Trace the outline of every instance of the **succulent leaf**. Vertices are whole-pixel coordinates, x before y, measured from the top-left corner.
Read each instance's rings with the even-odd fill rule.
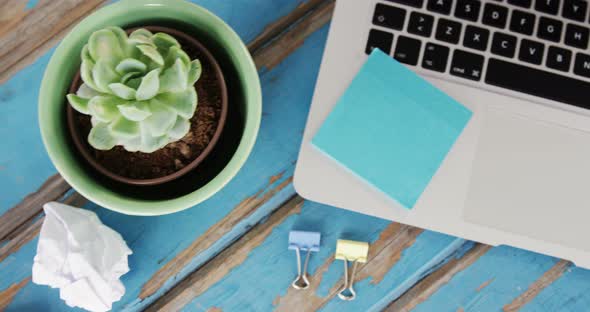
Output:
[[[145,72],[147,68],[147,66],[143,63],[135,59],[129,58],[127,58],[123,60],[116,66],[115,70],[121,75],[124,75],[133,72]]]
[[[188,84],[190,84],[186,87],[189,87],[193,85],[197,82],[200,77],[202,73],[202,67],[201,63],[197,58],[190,63],[190,66],[188,74]]]
[[[80,70],[83,83],[75,94],[67,94],[67,101],[78,112],[91,116],[92,127],[87,141],[96,149],[107,150],[119,145],[131,152],[151,153],[185,136],[191,128],[190,120],[194,115],[197,108],[197,94],[193,84],[201,77],[202,67],[199,60],[191,60],[174,37],[163,33],[153,34],[145,29],[137,29],[128,36],[120,27],[108,27],[92,34],[80,54],[82,62]]]
[[[90,37],[88,44],[88,50],[90,55],[94,60],[105,59],[118,59],[122,57],[124,53],[123,47],[119,43],[119,39],[115,33],[108,29],[103,29],[93,33]]]
[[[142,44],[141,44],[137,46],[137,47],[143,54],[149,58],[154,62],[159,65],[164,65],[164,60],[156,48],[150,45]]]
[[[118,104],[118,108],[121,114],[126,118],[133,121],[141,121],[145,119],[151,115],[151,112],[146,102],[133,102],[135,103],[130,103],[119,105]]]
[[[168,51],[170,47],[174,46],[180,49],[180,45],[177,40],[173,37],[167,34],[163,33],[158,33],[152,36],[152,38],[153,42],[160,53],[164,54]]]
[[[124,139],[129,140],[139,136],[140,134],[139,126],[138,122],[133,121],[128,119],[123,116],[121,116],[114,121],[115,122],[110,123],[109,127],[111,131],[113,136],[120,139]]]
[[[186,119],[185,119],[180,116],[178,116],[176,121],[172,128],[168,131],[168,135],[172,138],[176,140],[180,140],[182,138],[189,132],[190,128],[190,122]]]
[[[89,99],[85,98],[72,94],[68,94],[66,97],[71,106],[77,111],[83,114],[89,114],[88,103],[89,103]]]
[[[104,123],[99,123],[94,125],[89,134],[88,138],[88,142],[95,148],[99,150],[110,150],[116,145],[117,141],[112,135],[111,132],[108,128],[108,124]]]
[[[134,89],[122,83],[112,83],[108,86],[112,93],[120,98],[127,100],[132,100],[136,98],[136,93],[138,92]]]
[[[151,116],[145,119],[144,122],[146,125],[152,136],[157,137],[164,135],[169,130],[173,127],[177,117],[173,112],[168,106],[161,103],[157,100],[153,100],[149,102],[150,111],[152,112]]]
[[[91,115],[101,122],[109,122],[113,120],[118,117],[119,113],[118,112],[117,105],[119,104],[117,99],[111,96],[97,96],[90,99],[88,105],[88,109]]]
[[[98,90],[106,93],[110,92],[108,86],[112,83],[117,81],[121,78],[114,70],[111,65],[110,62],[104,59],[99,59],[95,65],[92,70],[92,78]]]
[[[142,79],[141,83],[138,88],[136,95],[136,99],[140,101],[148,100],[152,98],[157,94],[160,87],[160,82],[159,77],[160,69],[154,69],[145,76]]]
[[[187,88],[188,75],[188,71],[186,65],[179,59],[177,59],[173,66],[165,70],[160,80],[160,92],[179,92]]]
[[[197,94],[194,88],[186,90],[182,92],[172,93],[164,93],[157,96],[158,101],[165,103],[169,103],[169,108],[177,114],[182,117],[186,119],[190,119],[194,114],[196,110],[197,104]]]
[[[77,91],[76,94],[78,96],[85,99],[90,99],[95,96],[99,95],[101,94],[97,91],[88,86],[87,84],[83,83]]]

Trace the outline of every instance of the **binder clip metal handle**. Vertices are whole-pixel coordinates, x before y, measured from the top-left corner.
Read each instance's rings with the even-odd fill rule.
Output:
[[[309,248],[305,258],[303,269],[303,271],[301,267],[301,259],[300,248],[296,247],[297,266],[298,274],[297,276],[291,284],[293,288],[300,290],[308,288],[310,284],[307,275],[307,270],[309,258],[310,258],[311,250]]]
[[[310,256],[312,251],[315,252],[319,251],[321,234],[317,232],[291,231],[289,235],[289,249],[295,250],[296,254],[298,275],[291,284],[293,288],[300,290],[308,288],[310,284],[308,277],[307,270]],[[301,263],[301,251],[307,251],[302,269]]]
[[[369,244],[365,242],[352,241],[348,240],[338,240],[337,242],[335,258],[344,262],[344,284],[337,295],[341,300],[350,301],[356,299],[356,292],[353,287],[358,264],[367,262]],[[349,262],[353,262],[350,276],[348,270]]]
[[[344,265],[344,273],[345,279],[344,284],[338,293],[338,296],[341,300],[350,301],[354,300],[356,297],[356,293],[353,287],[358,262],[356,261],[353,262],[352,270],[350,276],[349,280],[348,267],[348,260],[344,259],[343,261]],[[345,293],[348,291],[348,294]]]

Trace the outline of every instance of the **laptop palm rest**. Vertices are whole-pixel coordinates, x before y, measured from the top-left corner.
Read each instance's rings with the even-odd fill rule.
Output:
[[[547,242],[583,250],[590,251],[590,243],[588,239],[590,232],[590,150],[590,133],[549,122],[537,120],[492,108],[488,108],[482,127],[463,216],[465,221],[476,224]]]

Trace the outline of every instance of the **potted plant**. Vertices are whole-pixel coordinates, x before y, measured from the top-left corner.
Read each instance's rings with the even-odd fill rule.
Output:
[[[208,50],[197,40],[178,30],[163,27],[149,26],[125,31],[115,25],[94,32],[82,49],[80,71],[73,80],[68,96],[67,120],[69,131],[76,149],[91,166],[102,174],[120,182],[139,185],[156,185],[176,179],[192,170],[209,155],[221,135],[227,114],[227,90],[220,66]]]
[[[39,96],[39,124],[44,144],[53,163],[69,184],[85,197],[104,207],[127,214],[142,215],[156,215],[170,213],[192,207],[216,193],[235,176],[246,160],[254,144],[261,119],[261,92],[256,67],[246,47],[233,30],[217,17],[203,8],[183,0],[123,0],[102,8],[82,20],[63,40],[55,51],[46,69]]]

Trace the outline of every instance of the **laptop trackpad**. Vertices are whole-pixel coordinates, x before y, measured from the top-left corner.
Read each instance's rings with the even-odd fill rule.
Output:
[[[479,142],[464,212],[464,217],[466,221],[548,242],[560,244],[569,247],[590,251],[588,236],[590,232],[590,164],[590,133],[570,128],[549,122],[533,120],[529,118],[494,109],[488,109]]]

